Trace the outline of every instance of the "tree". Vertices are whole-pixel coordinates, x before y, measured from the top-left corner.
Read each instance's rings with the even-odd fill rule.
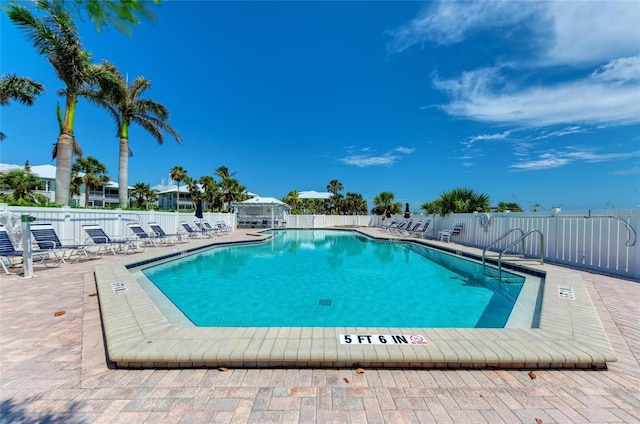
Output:
[[[176,210],[179,210],[180,188],[180,182],[184,181],[188,178],[186,170],[180,166],[176,166],[170,170],[170,178],[177,183],[177,191]]]
[[[523,209],[518,203],[512,202],[506,203],[508,202],[499,202],[497,208],[496,212],[503,212],[508,210],[514,212],[521,212],[525,211]]]
[[[210,209],[216,206],[215,202],[219,192],[219,188],[216,182],[213,177],[206,175],[201,177],[199,181],[202,188],[202,199],[206,202]]]
[[[43,188],[41,178],[22,169],[13,169],[4,174],[0,174],[0,187],[11,191],[5,198],[6,201],[11,202],[46,203],[46,196],[35,192]]]
[[[292,214],[296,213],[300,213],[303,204],[302,199],[299,198],[299,194],[297,190],[292,190],[281,200],[285,203],[291,206],[291,212]]]
[[[420,207],[428,213],[444,215],[452,213],[488,212],[490,209],[489,199],[488,195],[476,193],[473,189],[463,188],[456,188],[449,191],[442,192],[438,199],[425,203]]]
[[[132,27],[140,24],[141,18],[155,22],[156,18],[155,13],[146,6],[151,3],[147,0],[121,0],[117,1],[109,0],[79,0],[69,1],[55,0],[61,3],[70,12],[82,16],[84,10],[96,27],[96,31],[100,32],[103,26],[110,25],[126,35],[132,35]],[[161,0],[151,0],[155,4],[160,4]]]
[[[327,186],[327,191],[333,194],[329,200],[328,198],[327,207],[330,213],[334,213],[332,212],[338,213],[342,196],[338,193],[344,189],[343,183],[336,179],[332,179]]]
[[[9,105],[9,100],[13,99],[27,106],[32,106],[35,100],[35,97],[42,94],[45,90],[44,85],[26,77],[19,77],[15,74],[11,74],[0,77],[0,105],[5,106]]]
[[[89,208],[89,203],[90,191],[99,187],[110,181],[109,177],[106,175],[107,171],[106,166],[97,159],[91,156],[77,158],[72,167],[72,171],[77,177],[73,179],[85,185],[85,208]],[[124,204],[120,204],[121,208],[128,206],[128,202]],[[83,176],[79,174],[83,172]]]
[[[357,193],[347,192],[345,197],[342,203],[343,212],[347,214],[354,215],[367,214],[368,208],[366,200],[364,199],[362,195]]]
[[[111,76],[104,68],[91,63],[91,55],[83,49],[77,32],[77,28],[70,15],[64,8],[64,4],[69,2],[43,0],[36,0],[35,10],[42,13],[44,17],[36,17],[32,11],[21,4],[11,3],[6,8],[9,19],[21,29],[33,43],[38,53],[44,56],[50,63],[65,86],[60,92],[65,98],[64,112],[58,107],[58,117],[60,132],[53,154],[56,159],[56,204],[69,205],[69,200],[72,160],[73,153],[81,154],[74,133],[74,124],[79,93],[90,82],[102,87],[112,82]]]
[[[157,199],[156,191],[152,190],[149,184],[139,182],[134,184],[134,185],[130,192],[131,196],[136,198],[136,204],[137,208],[149,210],[149,204],[155,202]]]
[[[114,86],[104,87],[93,87],[82,92],[83,96],[87,98],[99,106],[107,110],[114,120],[117,128],[117,137],[119,137],[119,171],[118,176],[120,204],[124,204],[128,198],[127,188],[128,184],[128,160],[130,155],[129,140],[129,128],[132,123],[136,123],[144,129],[155,138],[159,145],[164,141],[163,131],[171,134],[182,145],[182,139],[178,134],[167,122],[170,115],[168,108],[164,105],[154,100],[142,97],[145,91],[151,87],[151,82],[143,77],[137,77],[128,84],[126,79],[114,65],[105,61],[102,66],[113,75]]]
[[[19,77],[15,74],[14,74],[0,76],[0,106],[5,106],[9,105],[9,100],[13,99],[25,105],[30,106],[34,103],[35,97],[43,93],[45,89],[44,85],[37,82],[26,77]],[[6,137],[5,133],[0,132],[0,141],[4,140]]]
[[[392,192],[384,191],[379,193],[379,195],[375,196],[373,201],[375,206],[372,210],[372,213],[378,215],[383,215],[387,212],[393,214],[397,214],[402,213],[402,204],[399,202],[394,202],[394,195]]]
[[[222,165],[216,169],[215,174],[222,179],[218,184],[218,197],[219,195],[218,203],[222,203],[222,209],[228,209],[230,203],[236,201],[241,201],[246,199],[246,187],[241,184],[237,179],[232,177],[237,173],[230,173],[228,167]]]
[[[196,207],[198,200],[202,198],[202,193],[197,180],[192,178],[188,177],[185,180],[185,184],[189,192],[194,208]]]

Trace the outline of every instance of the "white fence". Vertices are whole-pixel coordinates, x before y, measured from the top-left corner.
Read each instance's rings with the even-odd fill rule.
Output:
[[[7,218],[2,219],[2,214],[10,213],[16,215],[28,215],[36,217],[35,223],[51,223],[59,237],[66,240],[74,240],[79,243],[86,242],[87,235],[81,225],[92,224],[99,224],[109,236],[133,236],[133,232],[128,228],[127,224],[132,223],[140,224],[146,231],[150,231],[148,222],[157,222],[166,233],[174,233],[182,229],[179,225],[180,221],[185,221],[192,225],[196,219],[193,213],[143,211],[134,211],[95,209],[85,209],[64,207],[60,208],[47,208],[13,207],[0,208],[0,223],[6,222]],[[222,222],[235,227],[235,215],[226,213],[204,213],[204,220],[214,224],[218,222]]]
[[[623,210],[604,210],[476,214],[453,214],[442,217],[437,215],[412,215],[413,222],[429,219],[431,224],[427,233],[428,238],[437,238],[438,232],[461,224],[463,229],[459,236],[451,238],[458,243],[483,249],[506,232],[514,228],[521,228],[525,233],[531,230],[540,230],[544,236],[543,244],[536,233],[525,240],[525,255],[538,258],[544,252],[545,262],[554,263],[640,280],[640,250],[636,232],[640,227],[640,208]],[[8,207],[11,213],[19,215],[25,214],[35,216],[38,222],[52,223],[60,238],[73,239],[83,243],[86,239],[82,224],[99,224],[110,235],[133,235],[126,225],[131,222],[141,224],[146,230],[149,222],[157,221],[166,232],[176,232],[180,221],[195,222],[192,213],[61,208],[36,208]],[[382,222],[380,216],[287,215],[287,228],[321,228],[341,226],[380,226]],[[235,215],[223,213],[204,213],[204,219],[210,223],[223,222],[230,226],[236,227]],[[491,249],[498,251],[503,249],[517,238],[520,232],[515,232]],[[403,216],[394,216],[390,220],[403,220]]]

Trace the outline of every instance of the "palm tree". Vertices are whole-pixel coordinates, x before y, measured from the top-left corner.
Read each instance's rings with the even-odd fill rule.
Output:
[[[36,193],[37,190],[42,189],[42,182],[39,177],[22,169],[13,169],[4,174],[0,174],[0,188],[11,190],[9,194],[4,197],[6,201],[11,202],[46,203],[46,196]]]
[[[215,175],[216,175],[222,179],[220,180],[222,180],[233,177],[236,173],[237,172],[229,173],[228,167],[224,165],[222,165],[215,170]]]
[[[508,210],[512,212],[522,212],[524,211],[522,207],[517,203],[513,202],[499,202],[497,208],[497,212],[503,212]]]
[[[388,212],[392,214],[398,214],[402,212],[402,204],[399,202],[394,202],[394,195],[392,192],[384,191],[379,193],[379,195],[375,196],[373,201],[375,206],[372,210],[372,213],[378,215],[383,215]]]
[[[81,91],[89,82],[101,86],[113,83],[112,76],[101,66],[91,64],[91,55],[83,49],[77,32],[77,28],[70,15],[65,9],[63,1],[36,0],[34,8],[45,15],[41,18],[37,17],[26,7],[16,2],[8,5],[6,10],[10,20],[26,33],[39,53],[47,59],[53,67],[57,75],[66,86],[58,92],[65,96],[65,106],[63,112],[58,105],[58,116],[60,131],[53,154],[56,161],[56,204],[69,205],[72,159],[74,151],[80,156],[81,152],[74,135],[74,126],[77,102]]]
[[[343,185],[340,181],[336,179],[332,179],[327,186],[327,191],[333,194],[332,195],[328,202],[327,206],[329,210],[329,214],[335,211],[337,214],[341,198],[339,195],[339,191],[342,191],[344,189]]]
[[[0,106],[5,106],[9,105],[9,100],[12,99],[28,106],[32,105],[35,99],[35,97],[43,93],[45,89],[43,85],[26,77],[19,77],[14,74],[0,76]],[[5,133],[0,132],[0,141],[4,140],[6,137]]]
[[[184,181],[188,178],[186,170],[180,166],[176,166],[170,170],[170,178],[177,183],[177,191],[176,210],[179,210],[180,188],[180,182]]]
[[[297,190],[292,190],[281,200],[285,203],[286,203],[291,206],[291,213],[294,213],[299,212],[302,205],[302,199],[299,198],[299,194]]]
[[[41,95],[45,89],[44,85],[26,77],[19,77],[15,74],[10,74],[0,77],[0,105],[3,106],[9,105],[9,100],[12,99],[28,106],[32,106],[36,96]]]
[[[347,192],[342,204],[345,213],[352,215],[367,214],[368,209],[366,201],[361,194],[357,193]]]
[[[106,61],[102,65],[114,76],[115,86],[89,89],[82,92],[85,97],[107,110],[114,120],[117,128],[117,135],[119,139],[119,169],[118,178],[120,203],[124,204],[128,198],[127,188],[128,184],[128,162],[130,154],[129,141],[129,128],[132,123],[138,124],[156,139],[160,145],[164,140],[163,131],[171,134],[182,145],[182,139],[178,134],[167,122],[170,115],[168,108],[164,105],[154,100],[141,97],[147,89],[151,88],[151,82],[143,77],[137,77],[128,84],[126,79],[114,65]]]
[[[202,198],[202,193],[197,180],[192,178],[188,177],[184,180],[190,195],[194,208],[195,208],[198,200]]]
[[[109,177],[106,175],[107,171],[106,166],[97,159],[91,156],[77,158],[72,167],[72,171],[75,175],[79,175],[73,179],[80,182],[85,185],[85,208],[89,208],[89,203],[90,191],[101,186],[110,181]],[[128,206],[128,202],[124,204],[120,204],[121,208]],[[83,173],[82,177],[79,173]]]
[[[488,212],[490,209],[489,199],[488,195],[476,193],[473,189],[463,188],[457,188],[441,193],[439,198],[430,202],[425,203],[420,207],[428,213],[444,215],[452,213]]]
[[[215,206],[215,201],[217,196],[219,192],[219,188],[213,177],[206,175],[200,178],[199,181],[202,188],[202,200],[207,202],[207,206],[211,209]]]
[[[139,182],[134,184],[133,188],[130,191],[130,195],[136,198],[136,206],[140,209],[149,209],[149,204],[154,202],[157,200],[157,196],[154,190],[152,190],[149,184]]]

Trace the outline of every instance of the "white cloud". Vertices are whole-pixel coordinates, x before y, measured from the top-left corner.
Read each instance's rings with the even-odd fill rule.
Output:
[[[638,1],[506,1],[479,0],[475,1],[443,1],[431,2],[409,23],[390,32],[392,39],[389,45],[390,51],[400,52],[417,44],[432,42],[444,45],[462,42],[476,33],[486,31],[497,37],[520,43],[523,49],[536,49],[539,60],[552,64],[598,63],[625,56],[637,55],[640,51],[638,23],[640,19],[640,6]],[[528,36],[523,39],[522,29],[527,29]]]
[[[638,41],[640,36],[640,4],[637,0],[625,1],[552,1],[540,2],[548,7],[545,12],[553,28],[546,52],[546,59],[551,63],[559,64],[598,63],[606,62],[619,57],[639,55],[640,51],[640,45]]]
[[[612,175],[633,175],[640,174],[640,167],[637,166],[626,170],[622,170],[611,172]]]
[[[345,157],[340,159],[340,161],[348,165],[352,165],[360,167],[381,166],[385,166],[389,167],[395,164],[400,159],[402,154],[406,155],[413,153],[416,149],[399,146],[389,151],[382,154],[376,155],[372,148],[366,148],[360,149],[360,154],[350,154]]]
[[[580,161],[588,163],[605,162],[640,156],[640,151],[621,153],[597,153],[589,150],[571,151],[560,152],[549,152],[541,154],[537,159],[529,161],[524,161],[511,165],[510,168],[523,171],[538,170],[561,167],[574,162]]]
[[[628,57],[615,59],[596,70],[590,76],[590,78],[596,81],[604,81],[619,82],[623,83],[633,81],[640,81],[640,56]]]
[[[450,1],[431,2],[417,17],[408,24],[390,32],[393,39],[389,46],[390,51],[400,52],[416,44],[427,42],[435,42],[441,44],[452,44],[462,41],[471,34],[479,31],[511,26],[529,22],[540,15],[541,6],[533,2],[515,2],[482,0],[472,2]]]
[[[436,77],[434,81],[435,87],[447,92],[452,99],[450,103],[441,107],[449,114],[484,122],[530,126],[546,126],[560,124],[627,124],[640,122],[640,83],[630,80],[621,80],[623,72],[616,73],[619,79],[613,84],[608,84],[600,79],[591,77],[583,79],[544,86],[533,86],[519,89],[505,85],[496,86],[502,78],[499,68],[487,68],[474,71],[465,72],[457,79],[440,79]]]

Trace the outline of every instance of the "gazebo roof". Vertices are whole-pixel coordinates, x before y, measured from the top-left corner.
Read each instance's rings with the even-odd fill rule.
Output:
[[[241,202],[237,203],[237,205],[269,205],[271,206],[276,205],[281,206],[286,208],[290,208],[290,206],[276,198],[272,197],[263,197],[257,196]]]
[[[298,197],[301,199],[329,199],[332,195],[331,193],[327,192],[319,192],[312,190],[308,191],[302,191],[298,193]]]

